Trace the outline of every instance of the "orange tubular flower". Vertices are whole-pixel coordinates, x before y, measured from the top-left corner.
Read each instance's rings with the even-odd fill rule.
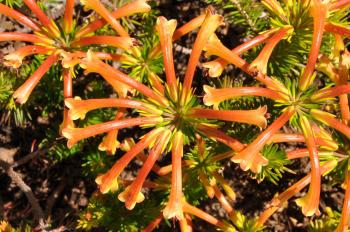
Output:
[[[350,0],[336,0],[338,1],[333,1],[335,2],[331,3],[330,10],[337,10],[341,9],[345,7],[349,7],[347,6],[350,5]]]
[[[209,223],[218,227],[224,231],[229,231],[230,226],[223,222],[201,210],[191,205],[184,200],[183,201],[183,211],[186,213],[193,215],[206,221]]]
[[[148,97],[166,106],[168,102],[164,96],[158,94],[148,87],[118,70],[93,57],[93,54],[90,52],[88,52],[87,57],[81,61],[81,66],[88,72],[94,72],[98,73],[105,78],[107,82],[116,84],[111,84],[117,86],[120,82],[125,84],[135,89],[143,94]]]
[[[222,110],[202,109],[198,108],[191,110],[188,115],[189,117],[196,118],[215,119],[227,121],[237,122],[250,124],[255,125],[261,128],[265,128],[267,124],[267,122],[265,116],[268,107],[264,106],[254,110]]]
[[[71,33],[73,29],[73,16],[74,4],[74,0],[66,0],[65,11],[63,19],[63,29],[65,33]]]
[[[113,16],[103,5],[99,0],[81,0],[82,4],[92,9],[98,13],[102,18],[112,26],[112,28],[116,30],[120,36],[127,37],[129,37],[129,35],[116,19]]]
[[[71,44],[72,47],[77,47],[96,44],[103,45],[108,45],[123,49],[124,50],[128,50],[135,46],[139,44],[139,42],[135,39],[128,37],[107,36],[92,36],[88,37],[83,37],[76,41]]]
[[[165,71],[167,83],[170,89],[170,93],[173,99],[177,100],[176,78],[174,65],[173,54],[172,38],[177,25],[176,20],[169,20],[169,22],[166,18],[162,17],[158,17],[156,25],[156,29],[159,35],[162,52],[163,56],[163,60]]]
[[[48,54],[53,50],[45,47],[32,45],[33,46],[25,46],[20,48],[14,52],[9,54],[4,57],[5,60],[4,63],[6,66],[10,66],[14,68],[19,68],[22,64],[23,59],[27,56],[35,54]]]
[[[113,191],[118,189],[118,177],[123,170],[129,164],[132,159],[139,154],[153,142],[158,139],[159,134],[164,131],[161,129],[155,129],[148,133],[137,143],[117,161],[110,170],[106,173],[97,177],[95,181],[99,186],[100,192],[104,194],[111,190]]]
[[[324,31],[328,8],[328,3],[323,3],[319,0],[313,0],[314,4],[312,4],[311,8],[311,12],[313,16],[314,20],[314,28],[311,49],[309,55],[307,64],[304,70],[300,80],[299,85],[300,90],[304,90],[308,88],[312,83],[315,77],[314,71],[319,52],[322,41],[322,37]]]
[[[111,155],[115,154],[117,148],[119,148],[120,144],[117,140],[119,129],[114,129],[116,130],[109,131],[107,135],[104,137],[103,141],[99,144],[98,149],[102,151],[107,151],[105,152],[109,155]],[[115,120],[119,120],[123,118],[126,114],[125,109],[121,109],[117,111],[115,118]]]
[[[290,107],[262,133],[250,144],[243,150],[238,153],[234,156],[233,156],[231,160],[236,163],[240,163],[240,167],[245,171],[252,167],[253,164],[257,166],[256,169],[259,170],[262,168],[260,167],[268,164],[268,160],[259,153],[259,152],[268,141],[274,133],[275,134],[293,115],[296,109]]]
[[[350,38],[350,30],[349,28],[338,25],[328,22],[325,25],[325,31],[341,35],[346,36],[348,38]]]
[[[54,44],[54,41],[50,39],[46,38],[36,35],[23,33],[17,32],[1,32],[0,35],[0,42],[5,41],[10,41],[8,40],[17,41],[21,41],[34,43],[41,44],[50,45]]]
[[[22,24],[30,28],[34,31],[40,31],[40,29],[36,23],[31,20],[31,19],[24,15],[3,4],[0,3],[0,14],[4,15],[8,17],[12,18]]]
[[[190,91],[192,84],[193,78],[201,53],[203,49],[207,43],[210,37],[220,25],[223,25],[223,17],[219,15],[214,13],[214,9],[208,7],[205,19],[201,26],[196,38],[188,63],[184,79],[182,96],[181,97],[182,103],[187,102],[187,98],[190,93]]]
[[[135,207],[136,203],[140,203],[145,199],[141,191],[142,186],[146,178],[160,155],[164,150],[171,136],[171,130],[165,129],[158,140],[156,140],[153,148],[152,148],[146,161],[143,165],[136,178],[131,185],[126,188],[124,192],[123,192],[118,195],[118,199],[123,202],[124,202],[127,209],[131,210]]]
[[[151,232],[155,230],[153,229],[157,229],[156,228],[160,223],[163,219],[163,215],[161,213],[160,215],[149,223],[145,228],[140,231],[143,232]]]
[[[127,16],[138,13],[145,13],[151,10],[151,7],[147,4],[147,0],[137,0],[132,2],[131,2],[124,5],[119,8],[118,8],[111,14],[113,18],[118,19],[123,18],[121,17]],[[82,28],[82,29],[75,34],[77,38],[85,36],[93,32],[102,27],[107,23],[105,19],[101,19],[95,20],[95,21]]]
[[[183,154],[183,134],[179,131],[174,134],[172,145],[172,171],[171,190],[169,199],[168,203],[163,212],[164,217],[169,219],[174,217],[179,220],[183,219],[182,202],[183,193],[182,192],[182,172],[181,170],[182,164],[181,162]]]
[[[36,16],[42,24],[44,26],[50,31],[47,31],[55,37],[59,37],[60,33],[58,28],[54,22],[48,18],[35,1],[36,0],[23,0],[24,4],[30,8],[31,10]]]
[[[224,88],[216,89],[206,85],[203,86],[204,90],[206,94],[205,95],[203,100],[205,105],[210,106],[214,105],[214,108],[218,108],[218,106],[221,102],[232,98],[246,96],[259,96],[269,98],[277,101],[281,101],[285,100],[280,96],[284,94],[282,93],[265,88],[257,87],[244,87]]]
[[[237,218],[238,219],[235,211],[227,200],[223,193],[220,190],[217,186],[218,185],[213,185],[214,193],[216,197],[219,201],[227,213],[230,218],[232,222],[237,222]]]
[[[94,99],[84,100],[69,98],[64,101],[66,105],[70,110],[70,117],[74,120],[80,119],[84,119],[87,112],[97,109],[102,108],[110,108],[114,107],[121,108],[129,108],[138,109],[146,112],[155,113],[157,110],[145,103],[128,99],[120,98],[114,99],[110,98],[102,99]]]
[[[287,36],[289,32],[294,29],[290,26],[286,26],[278,31],[269,39],[268,40],[266,44],[262,50],[252,63],[250,64],[249,69],[253,73],[257,71],[265,75],[267,74],[267,65],[274,48],[275,48],[278,43],[286,36]]]
[[[337,232],[346,232],[347,230],[350,226],[350,172],[349,170],[346,174],[345,182],[346,188],[343,206],[341,219],[336,231]]]
[[[326,100],[329,98],[331,98],[345,94],[349,94],[350,92],[350,84],[346,84],[348,85],[341,85],[333,87],[320,90],[315,93],[311,96],[311,100],[316,101],[321,101]]]
[[[16,100],[17,103],[23,104],[27,101],[29,96],[40,80],[43,76],[57,60],[57,55],[52,55],[47,58],[31,76],[27,79],[25,83],[20,86],[14,93],[13,96]]]
[[[285,22],[287,23],[289,22],[287,18],[286,14],[279,2],[276,0],[262,0],[262,4],[264,5],[272,12]]]
[[[300,120],[302,129],[304,133],[306,139],[306,143],[308,148],[311,164],[311,182],[308,193],[304,196],[296,200],[297,205],[301,207],[302,211],[305,216],[311,216],[315,214],[318,210],[321,188],[321,173],[319,160],[317,146],[316,148],[315,136],[309,121],[305,116],[301,116]]]
[[[70,98],[73,96],[72,83],[72,77],[71,73],[69,69],[63,69],[63,83],[64,87],[63,91],[64,93],[64,98]],[[65,105],[63,115],[63,121],[60,126],[60,134],[62,134],[62,129],[65,128],[72,128],[75,126],[74,123],[69,114],[69,111],[67,107]]]
[[[264,211],[260,215],[256,224],[256,228],[261,228],[271,215],[277,211],[281,206],[296,194],[298,193],[311,182],[311,174],[309,174],[290,187],[285,191],[274,198],[269,205],[269,208]],[[322,175],[331,171],[337,165],[337,161],[335,160],[331,160],[333,161],[328,161],[321,166],[321,171]]]
[[[183,36],[196,29],[200,27],[203,23],[206,17],[206,14],[202,14],[191,20],[176,30],[173,36],[173,41],[175,41],[182,37]]]
[[[276,29],[271,29],[240,45],[231,50],[233,54],[238,56],[249,50],[254,47],[259,45],[263,43],[269,38],[271,34],[275,32]],[[218,58],[214,60],[209,62],[203,63],[203,67],[210,69],[209,70],[209,76],[212,77],[219,77],[222,73],[225,67],[229,62],[222,58]]]
[[[70,148],[76,143],[81,140],[116,129],[120,129],[125,128],[141,125],[156,124],[162,121],[162,117],[140,117],[138,118],[125,119],[121,120],[111,121],[90,126],[83,128],[66,128],[62,130],[62,134],[68,139],[67,146]]]
[[[342,133],[349,138],[350,138],[350,129],[346,124],[342,123],[335,118],[335,115],[319,110],[315,109],[311,109],[311,114],[314,118],[335,129]]]

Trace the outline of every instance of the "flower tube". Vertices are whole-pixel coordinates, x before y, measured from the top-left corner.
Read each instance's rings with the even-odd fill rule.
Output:
[[[205,92],[206,93],[203,99],[205,105],[210,106],[214,105],[214,108],[218,108],[218,105],[223,101],[237,97],[248,96],[259,96],[268,98],[279,101],[284,101],[284,98],[283,99],[284,94],[282,93],[265,88],[257,87],[245,87],[223,88],[217,89],[206,85],[205,84],[203,88]],[[288,99],[287,96],[285,98]]]
[[[345,94],[349,94],[350,92],[350,84],[346,84],[344,85],[339,85],[337,86],[324,89],[318,91],[311,96],[311,100],[314,101],[323,101],[328,99],[331,98]]]
[[[129,37],[129,35],[116,19],[113,16],[104,6],[99,0],[81,0],[82,4],[92,9],[98,13],[102,18],[112,26],[112,28],[116,30],[120,36],[125,37]]]
[[[346,188],[343,205],[342,213],[339,225],[338,226],[336,232],[346,232],[347,230],[350,226],[350,171],[348,170],[346,174],[345,181]]]
[[[320,164],[318,155],[318,151],[316,145],[314,132],[310,124],[309,120],[304,116],[300,116],[300,122],[306,141],[307,146],[309,153],[311,164],[311,183],[307,194],[304,196],[296,200],[297,205],[301,207],[302,211],[305,216],[311,216],[315,214],[318,210],[321,188],[321,175]]]
[[[17,32],[1,32],[0,35],[0,42],[12,40],[10,41],[21,41],[34,43],[41,44],[50,45],[54,44],[54,41],[50,39],[41,37],[41,36],[36,35]]]
[[[141,192],[142,186],[146,178],[160,155],[165,149],[171,136],[171,130],[164,130],[159,139],[155,141],[154,147],[152,148],[146,161],[143,165],[136,178],[131,185],[126,188],[124,192],[123,192],[118,195],[118,199],[123,202],[124,202],[127,209],[131,210],[135,207],[136,203],[140,203],[144,200],[144,196]]]
[[[107,82],[111,83],[115,83],[116,86],[120,82],[121,82],[135,89],[140,92],[146,96],[163,105],[167,106],[168,102],[165,97],[155,92],[151,89],[143,84],[132,78],[118,70],[93,57],[92,51],[87,53],[87,58],[82,59],[80,64],[82,68],[86,69],[86,72],[94,72],[98,73],[105,78]]]
[[[223,24],[223,17],[219,15],[214,13],[214,9],[208,7],[205,19],[201,26],[196,38],[188,63],[184,79],[182,97],[182,102],[187,102],[187,98],[189,94],[192,84],[194,74],[202,51],[210,37],[215,31],[219,26]]]
[[[103,108],[110,108],[114,107],[121,108],[128,108],[141,110],[147,112],[154,114],[161,114],[161,111],[157,110],[152,106],[146,103],[139,101],[132,100],[124,98],[117,98],[95,99],[81,100],[77,98],[73,99],[74,98],[69,98],[64,101],[66,105],[70,110],[70,115],[73,120],[81,119],[85,118],[86,113],[92,110]]]
[[[38,25],[29,18],[28,17],[13,9],[5,5],[0,3],[0,14],[4,15],[11,18],[24,25],[28,27],[34,31],[40,31],[40,29]]]
[[[257,71],[265,75],[267,74],[267,65],[271,55],[274,49],[279,42],[293,30],[294,29],[290,26],[286,26],[278,31],[272,36],[268,40],[266,44],[259,54],[251,64],[250,63],[249,70],[253,73]]]
[[[62,130],[62,135],[68,139],[67,145],[69,149],[76,143],[81,140],[100,134],[105,133],[111,130],[118,129],[126,128],[135,126],[151,124],[156,124],[162,121],[162,117],[138,117],[140,118],[135,118],[119,120],[111,121],[90,126],[83,128],[66,128]]]
[[[261,213],[256,224],[255,228],[261,228],[271,215],[275,213],[281,206],[296,194],[298,193],[310,183],[311,179],[311,173],[309,173],[309,174],[287,189],[287,190],[273,198],[268,208]],[[322,165],[321,166],[321,171],[322,175],[323,175],[329,172],[336,167],[338,161],[334,160],[330,160],[332,161],[328,161]]]
[[[45,27],[49,30],[48,32],[54,37],[59,37],[60,35],[59,29],[58,28],[54,22],[50,19],[45,14],[37,4],[35,1],[36,0],[23,0],[24,4],[33,12],[42,24]],[[44,28],[43,28],[44,30],[46,29]]]
[[[254,47],[259,45],[265,42],[276,30],[277,29],[270,29],[270,30],[258,35],[252,39],[236,47],[231,50],[233,54],[238,56],[249,50]],[[203,67],[208,68],[209,70],[209,76],[212,77],[219,77],[222,73],[225,67],[229,62],[222,58],[218,58],[214,60],[204,63],[203,62]]]
[[[194,118],[216,119],[220,120],[244,123],[255,125],[261,128],[265,128],[267,124],[267,122],[265,116],[267,109],[266,105],[257,109],[253,110],[220,110],[204,109],[196,108],[190,111],[187,116]]]
[[[299,86],[300,90],[304,90],[308,88],[312,83],[315,77],[314,71],[317,60],[319,53],[320,47],[322,42],[322,38],[325,26],[326,16],[327,18],[327,12],[328,8],[327,3],[323,3],[318,0],[316,0],[311,7],[311,12],[314,19],[314,28],[311,49],[309,55],[307,64],[304,70],[300,79]]]
[[[173,98],[176,102],[177,99],[176,78],[176,77],[174,65],[173,54],[172,38],[177,24],[176,25],[176,20],[169,20],[169,21],[164,17],[158,17],[156,25],[156,29],[159,35],[162,52],[163,56],[163,60],[165,71],[167,83],[170,88],[170,93]]]
[[[51,52],[53,50],[42,46],[30,45],[29,46],[25,46],[18,49],[14,52],[9,54],[4,57],[4,65],[13,67],[14,68],[19,68],[22,64],[23,59],[27,56],[35,54],[47,54]]]
[[[113,18],[117,19],[134,14],[139,13],[145,13],[151,10],[151,7],[147,4],[147,0],[138,0],[131,2],[124,5],[116,9],[112,14]],[[107,23],[105,19],[101,18],[103,19],[98,19],[84,27],[76,33],[76,38],[82,37],[93,32],[102,27]]]
[[[312,109],[311,112],[310,112],[313,117],[319,121],[337,130],[342,133],[349,138],[350,138],[350,129],[346,124],[342,123],[335,118],[335,115],[319,110],[315,109]]]
[[[183,133],[179,131],[175,133],[175,134],[172,140],[172,171],[171,190],[169,200],[163,212],[164,217],[169,219],[174,217],[179,220],[183,219],[182,202],[183,193],[182,190],[182,162],[181,162],[183,154]]]
[[[243,150],[238,153],[234,156],[233,156],[231,160],[236,163],[240,163],[241,168],[245,171],[252,167],[254,161],[254,165],[257,165],[258,170],[262,166],[267,165],[268,161],[265,157],[262,156],[259,152],[269,140],[273,134],[277,133],[280,128],[294,115],[295,109],[290,107],[263,132],[250,144]]]
[[[65,33],[71,33],[73,29],[73,16],[74,4],[74,0],[66,0],[65,10],[63,18],[63,28]]]
[[[163,215],[161,213],[160,215],[150,222],[146,227],[141,230],[141,232],[151,232],[155,230],[153,229],[157,229],[156,228],[160,223],[163,219]]]
[[[233,223],[237,223],[238,218],[236,213],[235,211],[227,200],[223,193],[220,190],[217,186],[218,185],[214,185],[213,187],[215,196],[219,201],[222,206],[227,213],[230,218],[230,219]]]
[[[23,104],[27,101],[30,95],[33,90],[37,85],[41,79],[54,63],[57,61],[58,57],[57,55],[52,55],[47,58],[31,76],[26,80],[24,84],[23,84],[14,92],[13,96],[16,100],[17,103]]]
[[[124,50],[129,50],[133,47],[139,44],[139,42],[135,39],[128,37],[108,36],[92,36],[88,37],[83,37],[76,41],[71,44],[72,47],[79,47],[89,45],[97,45],[95,44],[102,45],[108,45],[123,49]]]
[[[120,174],[124,169],[131,161],[133,158],[139,154],[146,148],[151,144],[158,139],[159,134],[163,132],[163,129],[154,129],[141,138],[141,140],[132,147],[116,162],[108,172],[97,177],[95,181],[99,186],[100,192],[104,194],[111,190],[118,190],[118,182],[117,180]]]
[[[72,75],[69,69],[63,69],[63,92],[64,98],[71,98],[73,94],[72,85]],[[62,136],[62,129],[65,128],[71,128],[75,127],[74,123],[69,114],[69,109],[65,106],[64,105],[63,120],[63,121],[60,126],[60,133]]]
[[[336,0],[338,1],[333,1],[335,2],[331,3],[330,9],[331,11],[336,10],[343,9],[341,8],[350,7],[347,5],[350,5],[350,0]]]

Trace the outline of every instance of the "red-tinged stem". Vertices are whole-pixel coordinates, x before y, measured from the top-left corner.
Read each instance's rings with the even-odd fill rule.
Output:
[[[79,47],[91,45],[107,45],[122,49],[127,50],[131,49],[133,46],[137,45],[137,40],[134,39],[129,37],[108,36],[91,36],[89,37],[84,37],[79,39],[79,40],[72,42],[71,46],[74,47]]]
[[[226,224],[223,222],[214,217],[207,213],[201,210],[196,207],[191,205],[185,201],[183,201],[183,211],[189,214],[193,215],[206,221],[211,224],[223,229],[226,228]]]
[[[183,195],[182,188],[182,167],[183,145],[183,134],[177,131],[173,138],[172,143],[172,171],[171,186],[171,190],[169,199],[168,203],[163,212],[164,218],[172,218],[174,217],[178,219],[183,219],[182,204],[182,199]]]
[[[231,220],[235,223],[237,220],[238,219],[236,214],[235,211],[227,200],[223,193],[220,190],[217,186],[218,185],[214,185],[213,187],[215,196],[219,201],[222,206],[227,213]]]
[[[110,187],[124,169],[131,161],[133,159],[152,143],[157,137],[159,134],[159,130],[152,130],[152,131],[148,133],[137,143],[127,152],[116,162],[108,172],[101,177],[101,182],[99,186],[100,190],[102,193],[106,193],[108,191]]]
[[[130,210],[134,208],[135,204],[136,204],[137,198],[142,188],[142,186],[153,166],[156,162],[158,158],[163,151],[170,137],[170,131],[167,131],[160,135],[160,139],[155,141],[156,144],[154,146],[151,150],[146,161],[138,173],[137,176],[133,182],[126,191],[125,196],[123,196],[125,203],[126,208]]]
[[[146,96],[160,103],[161,104],[166,106],[169,102],[162,96],[143,84],[132,78],[118,70],[103,62],[97,59],[92,59],[88,58],[82,60],[81,63],[84,67],[82,67],[86,69],[90,72],[96,72],[98,73],[105,78],[105,80],[113,85],[118,85],[120,81],[121,82],[137,90]]]
[[[158,217],[151,221],[145,228],[140,231],[143,232],[151,232],[155,230],[153,229],[157,229],[156,228],[160,223],[163,219],[163,214],[161,213]]]
[[[258,156],[260,157],[260,159],[254,161],[258,161],[257,163],[265,164],[266,162],[261,155],[257,155],[259,154],[259,152],[273,135],[279,131],[289,120],[294,114],[295,113],[295,109],[293,108],[289,108],[281,115],[263,132],[250,144],[243,150],[236,154],[232,159],[233,162],[240,163],[242,169],[244,170],[248,170],[253,164],[254,159]]]
[[[17,11],[5,5],[0,3],[0,14],[2,14],[15,20],[24,25],[28,27],[34,31],[40,31],[40,29],[36,23],[31,20],[31,19]]]
[[[202,51],[208,41],[210,37],[215,31],[217,27],[221,25],[223,21],[223,17],[213,13],[214,10],[208,7],[206,16],[204,21],[201,26],[196,38],[188,63],[184,79],[182,97],[182,102],[187,102],[187,99],[190,93],[191,88],[194,74]]]
[[[176,77],[174,65],[172,40],[173,34],[176,27],[176,22],[177,21],[173,20],[168,21],[165,17],[159,17],[157,21],[157,25],[156,27],[159,35],[162,53],[163,55],[163,60],[166,76],[166,80],[171,89],[171,91],[177,91],[174,89],[176,86]],[[170,94],[174,94],[176,93],[172,93]]]
[[[342,118],[346,123],[347,125],[350,118],[350,113],[348,95],[346,94],[344,94],[339,96],[339,102]],[[346,65],[342,62],[339,67],[339,80],[337,84],[338,85],[346,85],[348,79],[349,73],[349,71]]]
[[[330,98],[338,96],[345,94],[349,94],[350,92],[350,84],[345,84],[347,85],[340,85],[321,90],[318,91],[311,96],[311,100],[316,101],[320,101]]]
[[[71,33],[73,29],[73,16],[74,4],[74,0],[66,0],[65,11],[63,19],[63,28],[66,34],[67,33]]]
[[[168,165],[163,167],[158,166],[160,165],[155,164],[152,168],[152,171],[157,174],[157,175],[162,176],[169,174],[172,170],[172,165]],[[143,153],[140,153],[138,157],[142,162],[145,162],[147,160],[147,156]]]
[[[109,12],[99,0],[84,0],[84,4],[91,8],[95,11],[107,22],[112,26],[112,28],[116,30],[120,36],[125,37],[129,37],[129,35],[127,32],[114,17],[112,13]]]
[[[264,116],[267,110],[266,106],[253,110],[222,110],[204,109],[196,108],[190,111],[187,116],[194,118],[216,119],[221,120],[234,122],[245,123],[254,125],[258,126],[262,128],[265,128],[267,124],[266,118]]]
[[[227,146],[231,148],[235,151],[237,152],[242,150],[246,147],[244,145],[237,140],[229,136],[225,133],[215,128],[204,125],[197,125],[196,128],[198,130],[202,133],[208,137],[212,138],[227,145]]]
[[[106,151],[107,155],[111,155],[115,154],[117,148],[119,144],[119,143],[117,140],[119,129],[114,129],[116,130],[109,131],[107,135],[104,138],[102,142],[98,147],[99,150]],[[114,121],[115,120],[121,120],[126,114],[126,109],[122,108],[117,111]]]
[[[137,101],[124,98],[109,98],[95,99],[81,100],[70,98],[69,98],[65,100],[66,107],[67,106],[71,111],[71,115],[73,120],[75,120],[82,117],[88,112],[92,110],[103,108],[126,108],[137,109],[151,113],[153,113],[156,111],[154,109],[148,108],[146,104],[140,101]]]
[[[350,138],[350,127],[349,127],[345,124],[337,120],[334,115],[330,114],[320,110],[311,110],[311,115],[318,120],[335,129],[342,133],[349,138]]]
[[[324,31],[326,18],[327,14],[327,5],[325,4],[319,3],[315,3],[315,6],[312,7],[314,22],[314,28],[311,49],[309,55],[307,64],[300,79],[299,86],[300,90],[304,90],[307,88],[312,84],[313,78],[313,74],[319,53],[320,48]]]
[[[318,150],[316,144],[314,132],[310,124],[309,120],[305,116],[301,116],[300,121],[301,119],[301,124],[305,138],[305,140],[309,153],[310,160],[311,164],[311,183],[307,194],[303,197],[297,200],[297,204],[302,207],[302,211],[304,215],[308,216],[312,216],[314,214],[318,211],[319,202],[321,189],[321,174],[319,158],[318,154]]]
[[[35,0],[23,0],[23,1],[28,8],[33,12],[42,24],[43,26],[48,28],[53,35],[54,37],[58,37],[60,33],[57,27],[53,22],[53,21],[48,18],[47,16],[41,9],[37,4]]]
[[[83,128],[65,128],[62,132],[64,136],[68,139],[67,146],[70,148],[77,142],[84,139],[100,134],[116,129],[120,129],[132,127],[141,125],[150,124],[156,124],[163,120],[159,117],[138,117],[140,118],[122,119],[124,120],[111,121],[90,126]]]
[[[57,61],[58,57],[57,55],[51,55],[46,59],[30,77],[26,80],[24,84],[23,84],[14,92],[13,96],[16,100],[17,103],[23,104],[27,101],[31,93],[41,79],[54,63]]]
[[[246,96],[259,96],[269,98],[275,100],[283,100],[282,96],[281,98],[281,93],[274,91],[270,89],[258,87],[243,87],[227,88],[223,88],[217,89],[205,85],[204,90],[206,93],[203,100],[206,105],[209,106],[213,105],[217,105],[221,102],[232,98]]]
[[[348,38],[350,38],[350,29],[346,27],[338,25],[328,22],[325,25],[325,31],[332,33],[338,34],[344,36]]]
[[[254,71],[255,70],[261,72],[265,75],[267,72],[267,65],[271,55],[273,51],[276,46],[287,34],[290,29],[290,27],[286,27],[282,29],[281,29],[274,34],[268,39],[266,44],[259,54],[251,64],[249,69]]]
[[[338,226],[336,232],[346,232],[347,230],[350,226],[350,172],[349,170],[346,174],[345,183],[346,188],[343,205],[342,212],[342,214],[339,225]]]
[[[143,0],[136,0],[136,1],[129,3],[126,4],[115,10],[112,14],[112,15],[115,19],[119,19],[123,17],[138,13],[143,13],[147,12],[152,8]],[[107,23],[105,19],[98,19],[84,27],[79,31],[76,33],[76,37],[82,37],[93,32],[102,27]]]
[[[349,6],[347,5],[350,5],[350,0],[338,0],[334,2],[333,2],[330,7],[330,9],[331,11],[341,9]]]
[[[51,40],[46,41],[45,38],[40,37],[36,35],[23,33],[17,32],[3,32],[1,33],[0,34],[0,42],[5,41],[22,41],[34,43],[41,43],[50,44]]]
[[[290,187],[282,193],[278,195],[273,199],[269,205],[270,205],[266,210],[261,213],[256,224],[256,228],[258,228],[262,227],[272,214],[273,214],[287,201],[291,198],[298,193],[310,183],[311,179],[311,175],[309,172],[309,174]],[[336,161],[332,160],[334,161],[328,161],[324,164],[321,167],[321,173],[322,175],[326,173],[334,168],[336,164]]]

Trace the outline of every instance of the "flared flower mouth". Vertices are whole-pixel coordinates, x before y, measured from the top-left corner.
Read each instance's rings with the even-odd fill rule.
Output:
[[[24,57],[20,56],[19,54],[13,53],[11,54],[9,54],[4,57],[5,61],[4,60],[4,65],[9,66],[14,68],[18,68],[22,65],[22,61]]]

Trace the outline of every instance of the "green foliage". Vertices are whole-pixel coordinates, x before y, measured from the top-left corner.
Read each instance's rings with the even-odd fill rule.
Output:
[[[279,148],[277,144],[272,144],[265,146],[263,150],[262,151],[262,155],[269,161],[267,166],[263,166],[261,172],[253,175],[255,176],[252,176],[257,179],[259,183],[265,179],[266,179],[276,185],[278,184],[279,180],[283,177],[283,173],[288,172],[292,173],[294,172],[285,166],[291,164],[291,161],[287,159],[285,151],[284,151],[280,149]]]
[[[11,226],[7,221],[0,221],[0,231],[3,232],[34,232],[34,230],[28,225],[27,224],[16,227]]]
[[[308,232],[324,232],[335,231],[339,223],[341,214],[339,212],[335,211],[328,207],[326,209],[326,214],[322,214],[324,215],[319,219],[312,220],[308,228]],[[350,229],[346,230],[349,232],[350,230]]]
[[[86,210],[80,214],[80,218],[78,221],[77,229],[84,231],[90,231],[95,228],[99,228],[104,227],[107,231],[112,232],[134,232],[138,231],[159,215],[160,210],[158,202],[160,202],[155,198],[149,199],[141,204],[137,205],[133,211],[127,210],[121,202],[117,200],[117,193],[113,194],[109,194],[103,195],[96,194],[90,199],[89,204]]]

